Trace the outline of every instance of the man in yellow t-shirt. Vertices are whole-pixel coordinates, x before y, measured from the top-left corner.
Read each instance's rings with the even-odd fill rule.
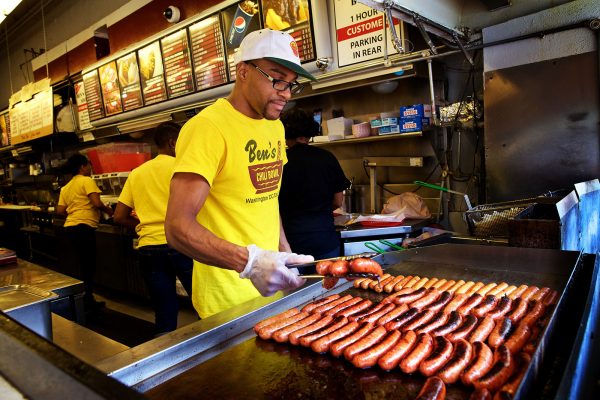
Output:
[[[66,235],[73,251],[77,255],[79,270],[85,287],[84,304],[87,312],[93,312],[104,304],[100,302],[96,302],[93,296],[94,278],[96,266],[96,248],[95,231],[98,226],[102,211],[112,216],[113,210],[101,202],[100,197],[101,191],[91,177],[91,165],[86,157],[80,154],[75,154],[68,159],[67,166],[73,177],[60,191],[59,200],[56,211],[57,214],[66,217],[64,225]]]
[[[281,290],[297,288],[305,282],[297,276],[297,272],[285,265],[309,261],[312,257],[293,254],[282,230],[277,199],[279,191],[283,166],[286,162],[284,128],[278,119],[287,101],[302,88],[296,81],[298,74],[313,80],[315,78],[301,67],[296,41],[287,33],[265,29],[252,32],[245,37],[235,55],[236,82],[229,96],[204,109],[183,126],[177,145],[177,154],[165,226],[168,243],[196,260],[193,275],[192,301],[200,317],[204,318],[261,295],[270,296]]]
[[[114,216],[114,222],[136,230],[139,237],[138,252],[141,271],[148,288],[155,314],[155,335],[160,335],[176,329],[179,304],[176,291],[176,277],[180,280],[187,293],[191,295],[193,261],[167,245],[164,228],[164,224],[169,194],[169,186],[175,159],[175,146],[181,127],[173,122],[166,122],[159,125],[154,132],[154,139],[158,149],[158,156],[134,169],[130,174],[120,195]],[[131,216],[134,209],[137,217]]]

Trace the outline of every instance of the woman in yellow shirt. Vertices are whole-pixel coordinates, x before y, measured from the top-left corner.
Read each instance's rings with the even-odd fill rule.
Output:
[[[94,277],[96,266],[96,250],[95,231],[98,226],[102,211],[112,216],[113,210],[101,202],[100,195],[101,191],[91,177],[91,165],[86,157],[80,154],[75,154],[68,159],[67,166],[73,177],[61,190],[56,214],[66,217],[64,228],[72,250],[77,256],[80,275],[84,282],[85,291],[84,300],[86,311],[94,311],[104,304],[96,302],[93,296]]]

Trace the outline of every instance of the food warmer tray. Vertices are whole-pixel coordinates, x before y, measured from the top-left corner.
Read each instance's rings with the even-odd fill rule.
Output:
[[[255,336],[252,326],[261,320],[290,308],[311,302],[318,296],[341,292],[379,300],[386,295],[354,288],[347,282],[326,293],[320,287],[320,283],[313,284],[283,298],[225,322],[218,319],[227,317],[220,314],[197,323],[212,324],[213,327],[190,326],[188,331],[181,329],[163,343],[152,341],[130,354],[121,354],[99,366],[115,378],[143,392],[150,398],[186,398],[194,393],[216,398],[415,398],[425,379],[419,375],[409,376],[398,370],[386,372],[376,367],[364,370],[357,369],[345,360],[314,353],[308,349],[262,340]],[[590,283],[582,278],[583,262],[581,253],[554,250],[446,244],[385,254],[378,257],[388,273],[480,281],[547,286],[562,294],[544,332],[529,367],[515,398],[536,398],[556,391],[563,365],[568,358],[581,314],[572,303],[578,297],[570,293],[578,293]],[[447,386],[447,399],[467,399],[472,390],[457,384]],[[194,336],[193,329],[205,331]],[[156,352],[157,346],[165,350]]]

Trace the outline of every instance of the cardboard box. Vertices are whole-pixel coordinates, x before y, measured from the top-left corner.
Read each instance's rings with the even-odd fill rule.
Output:
[[[404,106],[400,107],[400,118],[431,118],[431,105],[427,104],[416,104],[411,106]]]
[[[339,135],[343,136],[352,133],[353,120],[348,118],[342,117],[337,118],[326,120],[329,135]]]
[[[393,124],[395,125],[389,125],[380,127],[379,130],[379,134],[381,135],[388,134],[401,133],[400,130],[400,126],[397,124]]]
[[[385,118],[373,120],[370,121],[372,127],[374,128],[387,126],[394,125],[398,125],[398,118],[394,117],[389,117],[391,118]]]
[[[400,129],[400,133],[417,132],[422,131],[424,127],[429,126],[429,118],[401,118]]]

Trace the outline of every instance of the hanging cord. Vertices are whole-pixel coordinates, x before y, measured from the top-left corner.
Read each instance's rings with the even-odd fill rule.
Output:
[[[10,51],[8,37],[8,31],[7,26],[8,24],[6,20],[5,23],[5,37],[6,41],[7,53],[8,68],[10,85],[11,95],[12,97],[13,92],[12,75],[11,68]]]
[[[44,42],[44,49],[46,64],[45,62],[46,70],[46,77],[49,78],[48,53],[47,55],[47,40],[45,24],[44,7],[44,3],[43,5],[44,0],[40,0],[41,5],[42,19],[43,32]]]

